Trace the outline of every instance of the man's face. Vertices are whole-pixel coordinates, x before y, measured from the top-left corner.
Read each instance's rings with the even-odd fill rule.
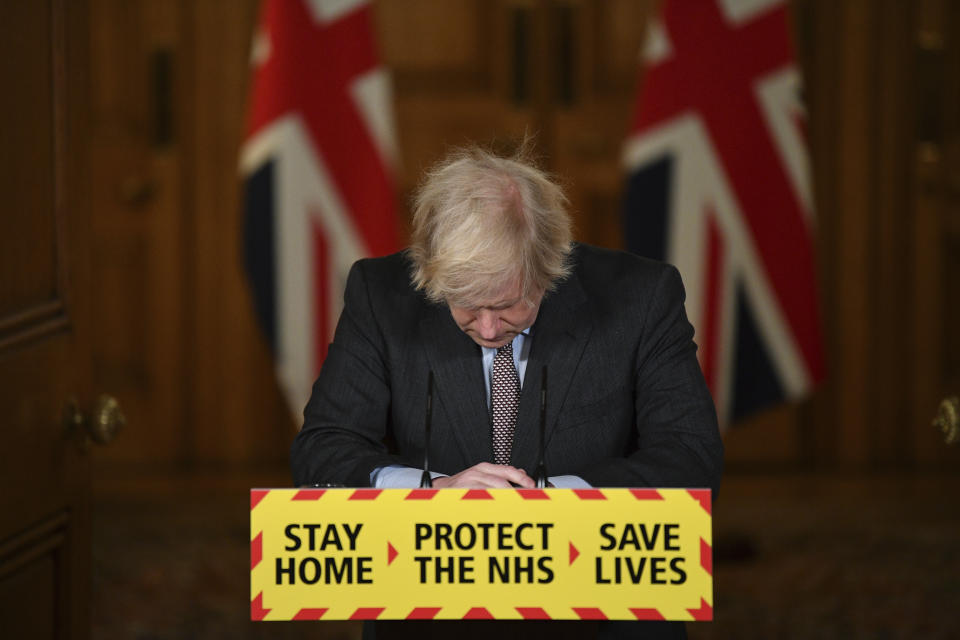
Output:
[[[504,346],[533,324],[537,317],[542,296],[538,296],[536,304],[530,306],[523,300],[518,284],[506,289],[502,295],[473,307],[462,307],[450,305],[452,317],[459,327],[478,344],[483,347],[496,348]]]

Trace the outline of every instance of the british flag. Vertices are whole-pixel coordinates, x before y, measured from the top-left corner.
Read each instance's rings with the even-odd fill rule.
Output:
[[[666,0],[648,36],[641,92],[623,157],[628,173],[624,202],[625,245],[631,251],[673,263],[680,269],[687,291],[687,312],[695,328],[700,363],[724,424],[774,403],[803,396],[825,375],[813,250],[814,221],[798,67],[790,39],[787,8],[778,0]]]
[[[253,71],[248,131],[241,153],[241,171],[245,180],[245,263],[257,314],[274,354],[279,382],[292,412],[299,414],[307,400],[339,316],[343,287],[351,264],[360,257],[393,253],[399,245],[392,167],[396,156],[388,75],[377,59],[370,8],[366,0],[264,0],[251,54]]]

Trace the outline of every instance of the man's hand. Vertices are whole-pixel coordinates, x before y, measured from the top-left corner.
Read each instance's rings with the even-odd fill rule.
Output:
[[[535,488],[535,482],[521,469],[506,465],[500,465],[484,462],[448,477],[438,477],[433,480],[433,488],[510,488],[515,485],[525,488]]]

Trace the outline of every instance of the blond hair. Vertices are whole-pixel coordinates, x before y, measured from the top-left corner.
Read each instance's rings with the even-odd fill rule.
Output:
[[[529,304],[536,304],[541,296],[569,274],[568,256],[571,250],[571,223],[563,190],[530,160],[526,142],[515,156],[503,157],[477,147],[456,150],[428,171],[415,197],[411,244],[407,252],[413,262],[412,283],[433,302],[465,307],[477,307],[494,300],[506,290],[518,285],[522,298]]]

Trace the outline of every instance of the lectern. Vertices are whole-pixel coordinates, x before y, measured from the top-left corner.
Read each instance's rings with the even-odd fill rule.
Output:
[[[251,489],[251,619],[261,621],[286,620],[522,619],[539,620],[707,620],[713,619],[711,496],[710,489],[340,489]]]

